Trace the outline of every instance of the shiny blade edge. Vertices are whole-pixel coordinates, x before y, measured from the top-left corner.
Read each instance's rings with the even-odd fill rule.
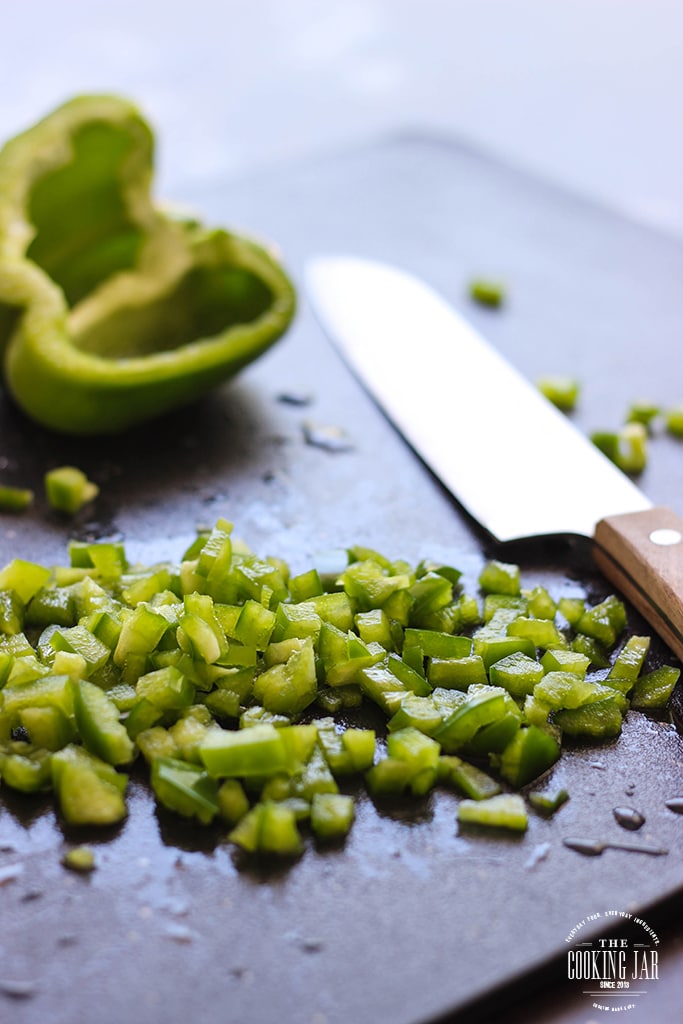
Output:
[[[306,284],[313,308],[326,333],[396,428],[463,507],[500,543],[539,536],[576,534],[591,537],[597,522],[605,516],[652,507],[647,497],[556,408],[433,289],[408,272],[388,264],[349,256],[318,256],[306,266]]]

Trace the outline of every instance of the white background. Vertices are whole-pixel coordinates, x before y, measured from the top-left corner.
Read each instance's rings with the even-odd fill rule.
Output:
[[[461,138],[573,190],[628,212],[633,217],[683,235],[683,0],[240,0],[0,0],[0,137],[7,138],[74,93],[113,90],[137,101],[155,124],[159,140],[159,191],[167,198],[181,199],[183,183],[240,178],[252,170],[331,151],[402,128],[425,128]]]

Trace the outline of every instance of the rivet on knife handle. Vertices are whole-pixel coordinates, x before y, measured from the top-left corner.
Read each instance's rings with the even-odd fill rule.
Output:
[[[654,508],[643,511],[609,516],[599,522],[594,533],[594,557],[597,565],[603,572],[638,609],[679,657],[683,659],[683,520],[668,508]]]

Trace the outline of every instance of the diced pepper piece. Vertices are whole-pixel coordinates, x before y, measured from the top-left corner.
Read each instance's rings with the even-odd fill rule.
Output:
[[[555,709],[572,709],[614,697],[614,693],[608,686],[585,679],[573,672],[561,671],[554,671],[546,674],[536,686],[533,691],[535,697]]]
[[[414,768],[408,761],[396,758],[386,757],[377,762],[365,775],[366,786],[371,796],[377,799],[398,797],[404,794],[414,778]]]
[[[649,428],[651,424],[661,413],[661,408],[654,402],[646,398],[640,398],[633,401],[628,408],[625,417],[625,422],[638,422]]]
[[[6,635],[16,635],[22,632],[24,627],[24,607],[23,603],[17,594],[12,590],[0,590],[0,633]]]
[[[358,676],[358,683],[363,693],[386,713],[392,715],[398,710],[402,699],[409,690],[384,664],[377,664],[361,670]]]
[[[193,703],[195,695],[195,686],[176,668],[169,666],[148,673],[140,677],[135,685],[138,696],[147,700],[160,709],[178,711],[188,707]]]
[[[617,637],[623,630],[626,624],[626,611],[623,602],[611,594],[606,599],[585,612],[581,617],[575,627],[577,631],[593,638],[609,647],[613,645]]]
[[[248,852],[289,857],[301,855],[303,844],[297,825],[295,811],[289,806],[271,801],[258,804],[243,816],[228,836],[229,840]]]
[[[513,739],[521,725],[521,718],[519,710],[516,706],[513,710],[507,710],[501,717],[487,725],[483,726],[461,750],[467,756],[478,758],[502,752]]]
[[[458,807],[458,820],[460,824],[509,829],[518,832],[525,832],[528,826],[528,819],[523,799],[515,794],[499,794],[483,800],[463,800]]]
[[[109,825],[119,823],[126,815],[127,811],[124,796],[127,784],[127,776],[118,772],[110,765],[79,747],[70,745],[52,755],[51,760],[52,775],[62,814],[67,823],[73,825]]]
[[[279,605],[275,614],[272,635],[273,642],[277,642],[295,637],[304,638],[317,637],[322,627],[322,621],[319,615],[311,603],[305,602],[301,604],[290,605],[283,603]]]
[[[77,624],[78,618],[75,595],[71,589],[66,587],[46,586],[37,591],[30,601],[26,609],[26,626],[43,627],[53,624],[66,627],[72,627]]]
[[[195,593],[184,595],[184,612],[178,619],[177,639],[180,647],[195,659],[211,664],[223,659],[229,650],[225,635],[215,614],[213,599],[209,595]]]
[[[547,650],[541,659],[541,665],[545,673],[557,671],[571,672],[584,678],[590,664],[590,658],[586,655],[573,650],[557,648]]]
[[[476,800],[483,800],[500,793],[501,787],[496,781],[480,769],[454,755],[440,755],[437,769],[437,779],[439,783],[454,789],[469,798]]]
[[[125,726],[127,734],[132,740],[136,740],[137,736],[142,732],[150,729],[162,720],[164,716],[164,711],[150,701],[144,698],[138,698],[136,702],[129,712],[125,720]]]
[[[479,575],[479,583],[483,591],[490,593],[502,594],[512,596],[517,596],[521,595],[520,572],[519,566],[497,560],[491,560],[485,564]]]
[[[529,591],[523,591],[523,595],[526,599],[529,614],[535,618],[554,620],[557,610],[557,605],[546,589],[542,586],[538,586]]]
[[[543,730],[533,725],[520,728],[508,746],[504,749],[497,762],[501,775],[515,787],[524,786],[552,766],[560,757],[560,747],[553,737]]]
[[[27,733],[32,744],[37,747],[50,751],[59,750],[73,740],[75,736],[75,728],[70,720],[58,706],[28,706],[19,710],[18,717],[20,725]]]
[[[0,512],[6,513],[21,512],[27,509],[33,504],[34,494],[32,490],[9,485],[0,485]]]
[[[61,864],[70,870],[80,873],[88,873],[94,870],[97,866],[95,854],[91,847],[82,845],[67,850],[62,857]]]
[[[140,604],[123,620],[121,632],[114,653],[114,663],[122,667],[130,655],[146,655],[155,649],[157,645],[168,629],[168,623],[165,617],[144,604]]]
[[[453,593],[453,584],[449,579],[436,572],[428,572],[416,581],[408,588],[412,601],[410,612],[410,621],[412,626],[438,630],[438,624],[441,620],[440,615],[448,608],[452,609]]]
[[[136,737],[136,744],[146,762],[150,764],[159,758],[177,758],[179,754],[179,748],[174,738],[168,730],[161,726],[153,726],[138,733]]]
[[[278,730],[271,724],[257,724],[251,728],[237,731],[218,729],[210,729],[199,746],[199,755],[209,774],[215,777],[240,777],[263,776],[287,770],[288,761],[286,748]]]
[[[184,817],[197,818],[202,824],[209,824],[213,819],[219,810],[216,782],[204,771],[184,761],[160,756],[152,762],[151,784],[156,796],[162,805]]]
[[[527,637],[503,636],[495,636],[485,639],[477,635],[474,639],[474,650],[484,661],[485,668],[489,671],[492,665],[507,656],[516,652],[525,654],[531,658],[535,656],[535,645],[531,639]]]
[[[99,487],[87,478],[86,474],[78,468],[73,466],[62,466],[46,472],[44,480],[46,496],[49,505],[57,511],[70,515],[74,515],[87,504],[99,495]]]
[[[342,585],[346,593],[352,601],[356,602],[360,611],[364,611],[383,606],[396,591],[409,589],[413,581],[408,573],[401,573],[394,575],[390,575],[375,560],[368,559],[352,563],[344,572],[341,577]]]
[[[436,783],[440,747],[439,743],[416,729],[408,727],[390,734],[387,741],[387,751],[389,757],[408,762],[412,769],[412,775],[409,782],[410,791],[415,795],[424,795]]]
[[[0,748],[0,775],[4,783],[11,788],[22,792],[31,793],[51,788],[52,784],[51,763],[51,752],[21,741],[8,744],[4,749]]]
[[[552,375],[540,377],[536,384],[541,393],[554,405],[563,412],[570,412],[574,410],[579,396],[580,388],[579,381],[573,377]]]
[[[533,808],[544,816],[548,817],[554,814],[569,798],[569,794],[566,789],[562,789],[552,794],[533,792],[528,794],[528,799]]]
[[[249,801],[241,784],[235,779],[226,779],[218,788],[217,792],[218,812],[221,818],[229,824],[234,825],[246,815],[250,807]]]
[[[487,680],[486,669],[482,657],[477,654],[471,654],[465,657],[457,658],[431,658],[428,664],[427,673],[428,682],[434,687],[454,688],[460,690],[466,690],[470,685],[480,683],[485,684]]]
[[[563,648],[567,646],[567,642],[553,621],[546,619],[538,619],[521,616],[510,623],[507,629],[508,636],[524,637],[530,639],[534,646],[546,649]]]
[[[472,642],[469,638],[461,636],[455,636],[442,632],[427,629],[407,628],[404,634],[403,653],[412,648],[420,649],[423,657],[434,658],[461,658],[469,656],[472,652]]]
[[[362,640],[367,644],[373,642],[378,643],[388,651],[394,651],[394,638],[390,620],[382,608],[359,613],[355,617],[355,626]]]
[[[267,669],[256,678],[254,685],[254,697],[270,712],[293,715],[299,714],[315,700],[317,693],[317,679],[313,643],[310,637],[299,651],[295,651],[284,664],[278,664]]]
[[[118,708],[98,686],[86,680],[82,680],[72,683],[74,710],[77,727],[86,749],[108,763],[115,765],[123,765],[133,760],[134,748],[125,726],[121,723]]]
[[[308,600],[309,598],[322,595],[324,591],[320,576],[316,567],[305,572],[290,578],[288,582],[289,593],[293,602],[296,603]]]
[[[566,619],[570,626],[575,627],[586,610],[586,604],[584,598],[579,598],[561,597],[558,602],[558,609],[560,613]]]
[[[344,838],[350,830],[355,816],[353,798],[347,795],[328,793],[318,793],[313,796],[311,807],[311,827],[317,839],[321,841],[337,841]]]
[[[412,693],[409,693],[402,697],[399,708],[388,721],[387,726],[390,733],[409,727],[414,728],[427,735],[433,735],[443,722],[444,712],[428,697],[422,697]]]
[[[432,686],[419,671],[409,665],[405,660],[394,653],[390,653],[383,663],[391,674],[409,691],[419,696],[426,696],[431,692]],[[420,653],[420,663],[423,657]],[[420,652],[420,648],[413,649]]]
[[[128,567],[124,544],[117,542],[82,542],[71,540],[68,546],[71,567],[95,568],[105,577],[119,577]]]
[[[323,623],[332,625],[345,632],[352,629],[354,622],[355,608],[348,596],[344,592],[338,593],[326,593],[311,598],[306,602],[319,616]]]
[[[122,591],[123,600],[133,608],[143,602],[151,602],[156,596],[170,587],[172,579],[169,569],[162,568],[154,572],[146,573],[132,580]]]
[[[82,625],[77,625],[69,628],[59,628],[52,633],[50,642],[55,651],[61,651],[79,654],[84,660],[87,667],[87,675],[89,676],[105,665],[111,656],[111,649]]]
[[[483,611],[484,623],[489,624],[501,609],[507,613],[506,618],[507,621],[513,621],[517,616],[526,614],[528,609],[528,601],[525,596],[494,593],[487,593],[484,598]],[[496,621],[500,621],[501,617],[497,616]]]
[[[276,622],[276,614],[258,602],[248,599],[243,606],[234,628],[234,636],[240,643],[254,647],[260,651],[264,651],[269,644]]]
[[[676,406],[666,410],[664,418],[666,429],[671,435],[677,438],[683,438],[683,406]]]
[[[338,786],[323,753],[321,744],[316,742],[312,754],[298,773],[292,777],[290,788],[292,796],[302,798],[310,802],[315,793],[338,793]]]
[[[631,700],[632,706],[639,708],[660,708],[665,707],[680,676],[680,668],[667,666],[662,666],[641,677],[635,683]]]
[[[231,536],[234,525],[221,517],[206,537],[198,538],[199,543],[196,551],[191,549],[185,553],[185,560],[190,560],[197,554],[197,563],[196,568],[197,574],[205,578],[227,574],[231,566],[232,558],[232,543]]]
[[[368,770],[374,761],[376,736],[373,730],[350,728],[338,732],[332,718],[316,720],[315,724],[318,734],[318,738],[326,760],[334,776],[351,774]]]
[[[499,282],[488,280],[482,278],[478,278],[471,281],[469,285],[469,294],[471,299],[480,305],[490,308],[498,308],[503,305],[506,297],[504,286]]]
[[[493,663],[490,667],[489,676],[491,684],[502,686],[514,696],[521,697],[533,692],[535,686],[541,679],[544,673],[542,665],[537,661],[522,652],[514,652]]]
[[[629,637],[616,659],[607,676],[607,682],[612,679],[623,679],[635,682],[639,675],[650,647],[650,638],[645,636],[634,636]]]
[[[598,669],[608,668],[610,664],[610,659],[604,647],[597,640],[582,634],[578,634],[573,640],[571,646],[572,650],[583,655],[588,658],[590,667]]]
[[[487,688],[481,692],[473,694],[467,701],[449,715],[435,732],[434,737],[441,745],[446,753],[455,753],[472,740],[479,729],[496,721],[506,713],[509,697],[503,690]]]
[[[620,734],[622,726],[622,713],[616,699],[606,699],[594,703],[590,703],[571,709],[563,709],[555,712],[553,718],[557,725],[569,736],[587,736],[599,739],[609,738]]]
[[[21,684],[5,686],[0,697],[3,714],[7,716],[14,727],[18,722],[18,714],[29,708],[55,707],[63,713],[67,719],[72,718],[74,713],[73,691],[70,678],[66,675],[52,675],[48,674],[40,678]]]
[[[168,733],[177,749],[177,756],[186,761],[193,763],[200,764],[199,746],[205,737],[208,729],[213,723],[213,719],[207,709],[200,705],[191,708],[183,715],[168,729]],[[206,711],[206,719],[199,716],[200,711]],[[141,742],[139,736],[137,742]]]
[[[318,729],[316,723],[307,724],[287,725],[279,730],[279,735],[285,746],[287,758],[287,772],[292,775],[299,771],[311,758],[318,742]]]
[[[0,590],[9,590],[14,592],[22,603],[26,606],[31,599],[47,582],[50,576],[50,570],[38,564],[17,558],[8,563],[0,572]]]

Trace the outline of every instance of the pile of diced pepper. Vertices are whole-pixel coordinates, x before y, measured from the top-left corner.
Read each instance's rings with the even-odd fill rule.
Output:
[[[293,576],[283,560],[260,557],[232,536],[232,524],[220,519],[213,529],[201,531],[179,564],[130,565],[119,542],[71,542],[68,566],[49,567],[16,558],[0,571],[0,773],[5,786],[24,792],[53,791],[66,826],[113,826],[126,816],[127,767],[140,757],[148,766],[151,786],[161,807],[205,825],[220,823],[233,843],[249,853],[298,855],[307,830],[320,842],[343,840],[351,827],[360,781],[375,800],[422,798],[437,786],[458,792],[460,825],[526,829],[528,805],[552,813],[567,795],[533,792],[532,784],[558,761],[563,735],[598,742],[619,735],[627,708],[664,708],[680,670],[667,665],[644,673],[650,638],[635,635],[621,642],[626,625],[625,605],[613,595],[590,608],[582,597],[553,599],[545,588],[522,589],[519,566],[493,560],[483,565],[476,597],[463,591],[457,569],[425,560],[416,567],[359,547],[324,553],[309,570]],[[381,710],[386,724],[377,730],[347,725],[368,702]]]

